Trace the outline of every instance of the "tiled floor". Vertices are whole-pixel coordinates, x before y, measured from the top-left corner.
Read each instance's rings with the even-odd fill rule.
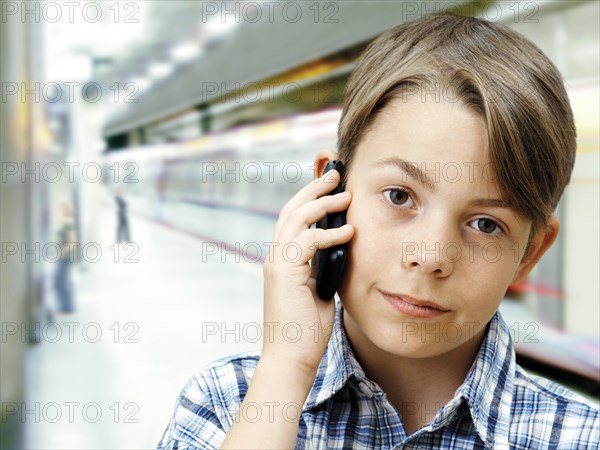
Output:
[[[115,214],[111,208],[101,207],[98,212],[99,241],[88,247],[88,262],[95,258],[97,247],[102,252],[97,262],[82,263],[73,271],[77,289],[76,314],[55,316],[55,322],[41,326],[42,342],[29,350],[26,359],[26,399],[22,409],[25,426],[25,449],[90,449],[155,448],[170,417],[179,391],[191,375],[216,358],[238,352],[260,348],[260,344],[243,325],[262,322],[262,266],[227,254],[223,263],[219,255],[203,255],[206,249],[199,239],[136,216],[131,218],[131,231],[136,247],[114,246]]]

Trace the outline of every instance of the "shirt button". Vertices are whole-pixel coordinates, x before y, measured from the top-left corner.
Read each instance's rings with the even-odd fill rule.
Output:
[[[372,398],[374,394],[373,393],[372,389],[364,382],[360,382],[359,385],[359,390],[369,398]]]

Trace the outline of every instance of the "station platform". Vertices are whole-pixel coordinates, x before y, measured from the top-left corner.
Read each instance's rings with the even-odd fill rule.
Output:
[[[40,342],[29,349],[26,355],[26,375],[24,415],[25,448],[32,449],[148,449],[155,448],[172,414],[177,395],[190,377],[217,358],[240,352],[261,348],[260,336],[256,336],[256,324],[262,324],[263,294],[262,264],[227,254],[224,263],[220,255],[206,256],[206,246],[196,237],[130,213],[130,228],[133,245],[116,244],[117,214],[112,206],[104,205],[97,210],[96,239],[87,245],[86,256],[72,269],[76,294],[74,314],[54,315],[53,320],[41,325]],[[47,309],[57,310],[53,293],[49,292]]]

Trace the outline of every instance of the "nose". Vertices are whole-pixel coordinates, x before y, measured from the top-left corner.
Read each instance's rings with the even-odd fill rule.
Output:
[[[455,235],[452,231],[448,220],[443,220],[439,218],[432,218],[428,221],[424,220],[416,221],[413,225],[416,232],[412,233],[407,233],[402,241],[402,264],[409,270],[415,270],[441,278],[449,276],[452,272],[461,255],[461,249]]]

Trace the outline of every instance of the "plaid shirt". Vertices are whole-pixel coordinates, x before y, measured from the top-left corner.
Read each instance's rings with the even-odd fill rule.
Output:
[[[493,316],[477,356],[464,381],[451,400],[438,411],[430,411],[433,420],[409,436],[405,433],[399,414],[378,385],[366,377],[349,344],[341,320],[341,303],[337,301],[333,334],[321,361],[315,381],[302,409],[296,449],[458,449],[600,449],[600,411],[597,405],[551,381],[527,374],[515,361],[515,355],[510,332],[499,311]],[[220,447],[242,403],[259,358],[260,352],[249,352],[217,360],[191,379],[180,393],[173,416],[158,445],[158,449],[216,449]]]

